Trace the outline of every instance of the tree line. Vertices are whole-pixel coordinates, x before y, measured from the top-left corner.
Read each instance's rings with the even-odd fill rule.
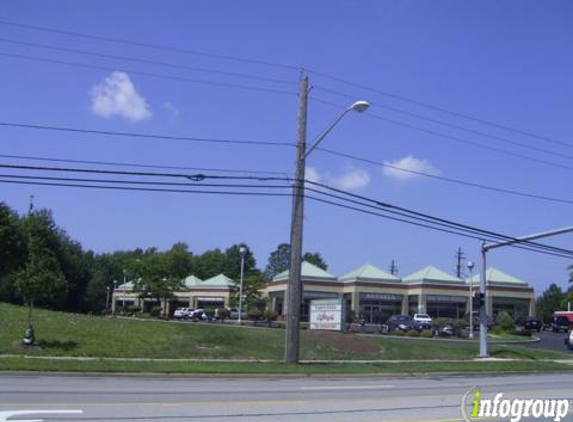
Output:
[[[161,251],[154,247],[97,254],[84,248],[56,224],[50,209],[37,209],[21,215],[4,203],[0,201],[0,301],[67,311],[100,313],[105,310],[110,291],[126,281],[135,281],[135,287],[141,296],[158,300],[171,297],[173,290],[180,288],[182,280],[190,274],[204,280],[223,273],[238,284],[240,280],[241,264],[240,248],[245,248],[244,261],[244,294],[248,301],[261,305],[259,289],[275,275],[288,269],[290,261],[290,248],[288,243],[281,243],[270,255],[265,269],[259,269],[252,250],[246,243],[235,244],[223,250],[216,248],[200,254],[193,253],[185,242],[176,242],[169,250]],[[326,270],[327,266],[320,253],[309,253],[304,254],[304,259]]]

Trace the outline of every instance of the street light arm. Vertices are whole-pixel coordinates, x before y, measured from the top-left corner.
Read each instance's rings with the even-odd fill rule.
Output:
[[[319,136],[309,148],[308,148],[304,156],[305,160],[311,152],[319,145],[332,130],[342,119],[348,112],[352,110],[351,106],[345,110],[326,128]]]
[[[529,235],[520,237],[503,242],[487,243],[482,243],[482,250],[487,252],[489,250],[518,243],[521,243],[541,238],[567,233],[573,231],[573,225],[568,227],[562,228],[544,232]]]

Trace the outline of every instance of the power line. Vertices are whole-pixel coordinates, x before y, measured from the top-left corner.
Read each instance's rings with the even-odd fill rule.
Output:
[[[509,126],[479,118],[466,114],[454,111],[438,106],[421,101],[416,100],[403,96],[391,93],[330,75],[325,73],[316,71],[311,69],[307,69],[308,72],[346,85],[358,88],[384,96],[419,106],[453,116],[485,125],[533,138],[568,147],[573,147],[573,144],[555,139],[547,136],[536,134],[532,132],[514,128]]]
[[[193,79],[184,77],[125,69],[121,69],[113,67],[80,63],[61,60],[43,58],[39,57],[12,53],[0,52],[0,56],[21,59],[38,62],[56,64],[79,68],[83,68],[95,70],[102,70],[108,72],[121,71],[129,74],[155,78],[207,85],[229,88],[263,92],[284,95],[295,96],[296,93],[282,90],[260,87],[241,85],[232,83],[208,81],[207,80]]]
[[[573,200],[562,198],[558,198],[541,195],[520,191],[503,188],[487,185],[466,181],[460,179],[450,178],[429,173],[404,168],[383,162],[365,158],[346,153],[320,147],[316,147],[317,150],[333,155],[338,156],[373,165],[380,166],[397,170],[412,174],[430,178],[437,180],[490,191],[517,196],[571,205],[573,204]]]
[[[160,169],[181,170],[203,171],[239,174],[258,174],[281,175],[288,177],[287,173],[283,172],[258,170],[247,170],[220,168],[191,167],[148,164],[136,163],[100,161],[96,160],[83,160],[64,158],[45,157],[17,155],[0,154],[0,158],[6,158],[22,160],[54,162],[62,163],[83,164],[123,167]]]
[[[74,184],[70,183],[55,183],[35,181],[20,181],[0,179],[0,183],[24,185],[49,186],[62,187],[88,188],[110,190],[130,191],[153,192],[180,193],[207,194],[232,195],[239,196],[261,196],[284,197],[288,197],[293,196],[290,194],[282,193],[260,192],[213,191],[193,189],[175,189],[153,188],[118,186],[100,185]]]
[[[271,146],[282,146],[295,147],[295,143],[283,142],[274,142],[247,140],[219,139],[183,136],[150,134],[134,132],[127,132],[109,131],[86,129],[58,126],[30,124],[26,124],[0,121],[0,126],[13,127],[24,129],[44,130],[100,135],[126,137],[167,140],[173,140],[193,142],[246,145]]]
[[[474,146],[478,148],[484,149],[534,162],[568,170],[573,172],[573,167],[521,154],[509,151],[499,148],[487,145],[474,141],[469,140],[452,135],[447,134],[424,128],[404,122],[388,118],[371,113],[367,113],[367,117],[387,122],[399,126],[404,127],[435,136],[455,141],[456,142]],[[326,105],[339,109],[342,106],[323,100],[314,98],[314,101]]]
[[[108,179],[95,179],[62,177],[44,176],[21,175],[7,174],[0,174],[0,177],[12,179],[37,180],[47,181],[70,182],[95,183],[118,184],[152,186],[186,186],[205,187],[228,188],[280,189],[293,188],[289,185],[247,184],[212,183],[203,183],[199,184],[193,183],[171,182],[158,182],[134,180]]]
[[[452,229],[446,229],[435,226],[406,219],[390,216],[376,212],[363,209],[320,198],[314,197],[309,195],[305,195],[306,198],[319,202],[371,215],[391,220],[437,231],[482,241],[485,238]],[[512,245],[514,247],[548,255],[569,259],[573,259],[571,255],[564,254],[531,248],[526,246]]]
[[[34,166],[14,164],[8,164],[0,163],[0,168],[23,170],[50,171],[56,172],[77,173],[102,174],[109,175],[109,174],[127,176],[167,177],[170,178],[182,178],[196,182],[200,182],[206,179],[235,180],[277,181],[290,181],[289,177],[282,177],[242,176],[234,176],[212,175],[201,174],[173,173],[145,172],[140,172],[121,170],[113,170],[58,167]]]
[[[7,21],[0,21],[0,25],[29,29],[37,31],[53,33],[87,39],[110,42],[113,43],[141,47],[148,48],[160,51],[169,51],[179,53],[188,54],[218,59],[265,66],[285,69],[299,71],[301,67],[273,62],[227,55],[208,53],[200,51],[170,46],[155,44],[140,42],[129,40],[88,34],[45,27],[41,26],[29,25]]]
[[[448,229],[460,230],[472,235],[480,236],[479,239],[484,239],[484,235],[489,240],[499,241],[500,240],[515,240],[515,237],[505,235],[495,232],[459,223],[401,207],[393,205],[338,189],[322,184],[310,181],[306,182],[356,199],[351,199],[332,194],[319,190],[307,187],[306,189],[329,197],[380,210],[395,215],[447,228]],[[539,248],[559,253],[571,254],[573,259],[573,251],[566,249],[555,247],[534,242],[526,242],[529,247],[534,248]]]
[[[394,107],[371,101],[370,104],[398,113],[436,124],[462,131],[483,137],[493,139],[508,144],[562,158],[573,159],[573,155],[569,155],[556,152],[539,147],[534,146],[521,142],[495,135],[489,134],[485,132],[473,129],[460,125],[429,117],[416,113]],[[351,99],[356,98],[354,95],[345,94],[335,90],[314,86],[313,88],[321,90],[332,94]],[[568,146],[573,148],[573,144]]]
[[[295,84],[296,82],[285,80],[234,72],[224,71],[206,68],[152,60],[96,52],[85,50],[69,48],[45,44],[33,43],[4,38],[0,38],[0,42],[37,48],[47,49],[57,51],[91,56],[137,63],[150,64],[171,68],[180,69],[211,74],[216,74],[226,76],[236,77],[267,82],[286,84]]]

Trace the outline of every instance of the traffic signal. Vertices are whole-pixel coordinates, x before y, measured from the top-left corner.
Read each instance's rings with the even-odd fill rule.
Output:
[[[478,309],[485,304],[485,294],[480,292],[474,292],[474,294],[472,298],[472,301],[473,309]]]

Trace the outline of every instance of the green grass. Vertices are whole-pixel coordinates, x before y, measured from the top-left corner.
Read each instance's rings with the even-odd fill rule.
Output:
[[[273,360],[282,361],[284,354],[284,329],[236,327],[218,323],[205,324],[131,320],[65,313],[36,309],[33,316],[37,342],[44,348],[37,352],[21,350],[20,345],[26,325],[27,310],[22,307],[0,303],[0,354],[36,354],[40,356],[64,356],[110,358],[223,359]],[[307,360],[415,360],[472,359],[478,355],[478,343],[457,343],[411,339],[392,339],[379,336],[362,336],[354,334],[329,333],[303,330],[301,337],[301,358]],[[218,367],[225,364],[166,362],[138,363],[102,361],[70,363],[66,361],[12,360],[0,359],[0,368],[35,367],[49,366],[53,369],[59,365],[66,368],[75,367],[103,367],[122,372],[121,368],[143,367],[149,370],[156,367],[169,372],[187,368]],[[490,350],[492,357],[532,360],[572,358],[571,354],[534,349],[517,346],[491,345]],[[250,364],[240,364],[247,369]]]
[[[289,365],[282,363],[227,363],[187,362],[160,362],[154,361],[145,363],[129,361],[125,362],[96,360],[92,361],[59,360],[47,359],[31,359],[23,357],[0,359],[0,370],[21,371],[87,372],[118,373],[206,374],[290,374],[309,375],[332,374],[365,374],[369,375],[384,374],[443,373],[462,373],[466,372],[477,373],[522,372],[553,371],[573,371],[573,366],[547,362],[461,362],[446,363],[442,362],[426,363],[413,362],[409,363],[340,363],[318,364],[308,363],[296,365]]]

